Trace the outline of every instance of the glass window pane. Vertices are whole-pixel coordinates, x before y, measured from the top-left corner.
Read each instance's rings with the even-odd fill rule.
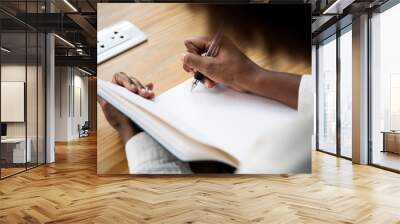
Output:
[[[14,33],[7,33],[3,32],[1,35],[1,48],[7,50],[1,50],[1,122],[3,127],[1,143],[1,168],[2,178],[25,170],[26,161],[30,159],[29,152],[30,154],[29,147],[27,152],[26,135],[25,104],[26,78],[26,32]]]
[[[318,51],[318,99],[319,109],[318,113],[319,117],[318,128],[318,145],[319,149],[327,152],[336,153],[336,41],[334,37],[333,40],[329,42],[319,46]]]
[[[45,162],[45,61],[45,35],[17,20],[0,11],[0,17],[7,21],[7,23],[1,23],[0,27],[1,61],[0,59],[1,73],[1,114],[12,115],[19,119],[11,119],[5,115],[1,117],[2,131],[2,140],[0,146],[0,168],[1,178],[8,176]],[[24,16],[24,13],[43,13],[45,9],[45,0],[34,1],[0,1],[0,7],[20,16]],[[39,18],[33,16],[33,20]],[[19,109],[15,109],[18,105]]]
[[[400,20],[400,4],[398,4],[382,13],[374,15],[371,20],[372,38],[372,72],[371,93],[372,97],[371,101],[372,107],[371,116],[372,124],[371,128],[372,138],[372,163],[393,169],[400,170],[400,115],[399,111],[400,93],[400,65],[398,57],[400,50],[400,31],[398,28],[398,23]]]
[[[351,30],[341,35],[340,40],[340,109],[341,131],[341,155],[351,158],[352,156],[352,34]]]
[[[38,65],[38,34],[36,30],[28,29],[27,32],[27,78],[26,82],[27,88],[27,100],[26,98],[27,106],[27,143],[29,144],[28,148],[30,148],[30,159],[28,160],[27,167],[29,168],[37,166],[38,162],[38,137],[37,139],[38,131]],[[31,2],[27,2],[26,11],[28,13],[37,13],[39,8],[37,0]],[[34,16],[31,20],[37,20],[38,17]],[[33,23],[37,23],[37,21],[32,21]]]
[[[28,32],[27,35],[27,54],[28,52],[27,59],[27,83],[26,81],[27,89],[27,93],[26,97],[27,105],[27,141],[31,152],[30,157],[27,164],[28,168],[33,167],[37,165],[37,156],[38,158],[37,149],[38,149],[37,144],[38,121],[37,116],[38,116],[37,109],[38,100],[37,89],[38,91],[37,85],[38,77],[37,79],[38,70],[37,65],[38,61],[38,57],[37,55],[38,51],[37,46],[38,37],[36,32]]]

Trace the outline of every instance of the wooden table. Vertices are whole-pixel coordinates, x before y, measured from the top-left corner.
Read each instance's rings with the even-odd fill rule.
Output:
[[[398,131],[385,131],[381,132],[383,135],[383,148],[382,152],[390,152],[398,154],[400,154],[400,132]]]
[[[148,37],[148,41],[98,66],[98,78],[104,80],[111,80],[114,73],[119,72],[129,73],[145,83],[152,81],[155,85],[155,93],[158,95],[189,78],[182,68],[180,58],[185,49],[183,42],[190,37],[197,36],[210,35],[206,14],[202,10],[195,11],[193,7],[186,4],[170,4],[122,3],[99,3],[98,8],[98,29],[104,28],[122,20],[130,21],[140,28]],[[128,170],[123,144],[117,133],[107,122],[98,104],[98,108],[97,168],[98,174],[127,174]],[[277,70],[302,74],[310,73],[310,66],[293,60],[276,60],[283,55],[271,55],[267,52],[261,51],[261,47],[253,48],[236,43],[253,61],[262,66]],[[259,42],[260,47],[265,43]]]

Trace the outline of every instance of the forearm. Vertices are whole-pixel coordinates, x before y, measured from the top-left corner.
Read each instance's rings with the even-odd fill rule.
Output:
[[[257,66],[254,70],[250,75],[243,76],[242,80],[238,80],[240,87],[245,90],[252,93],[272,99],[279,101],[297,110],[298,104],[298,94],[300,82],[302,76],[289,73],[278,72],[267,70]]]

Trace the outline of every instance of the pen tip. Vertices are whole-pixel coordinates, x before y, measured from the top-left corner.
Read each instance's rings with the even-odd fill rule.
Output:
[[[198,82],[196,79],[192,84],[191,88],[191,92],[193,92],[193,91],[197,85],[198,83]]]

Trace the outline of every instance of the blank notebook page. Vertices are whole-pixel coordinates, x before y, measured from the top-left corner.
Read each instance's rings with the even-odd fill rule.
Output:
[[[253,150],[257,150],[261,147],[274,147],[274,145],[269,145],[263,141],[267,138],[276,138],[281,137],[282,133],[279,129],[286,128],[290,125],[295,125],[299,119],[300,114],[295,110],[278,102],[262,97],[238,92],[226,87],[220,85],[209,89],[200,84],[193,92],[189,91],[193,80],[188,80],[155,98],[155,103],[160,107],[172,114],[192,129],[204,136],[207,143],[230,153],[239,160]]]

